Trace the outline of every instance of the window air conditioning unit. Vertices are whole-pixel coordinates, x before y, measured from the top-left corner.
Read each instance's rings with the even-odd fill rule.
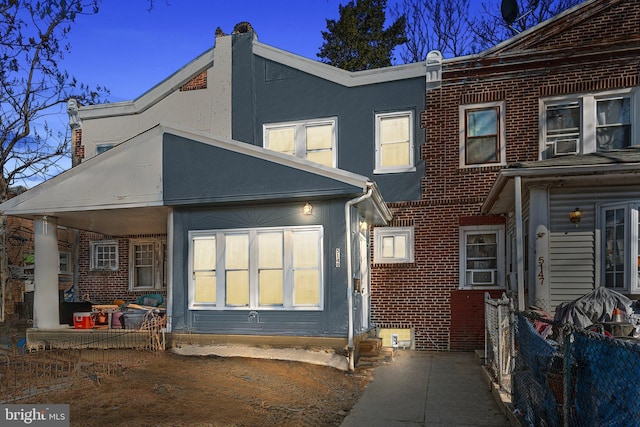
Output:
[[[554,156],[577,154],[578,150],[579,139],[574,138],[572,139],[563,139],[557,140],[553,142],[553,152]]]
[[[495,270],[472,270],[471,273],[471,285],[495,285]]]

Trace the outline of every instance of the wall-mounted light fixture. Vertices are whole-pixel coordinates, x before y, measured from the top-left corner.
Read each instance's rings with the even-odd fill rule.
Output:
[[[582,216],[582,212],[577,206],[576,209],[568,214],[571,222],[575,224],[576,226],[577,227],[581,220]]]
[[[313,206],[309,203],[308,202],[303,206],[302,211],[304,215],[310,215],[312,214]]]
[[[366,221],[365,220],[361,220],[359,224],[361,233],[362,232],[364,232],[368,229],[368,225]]]

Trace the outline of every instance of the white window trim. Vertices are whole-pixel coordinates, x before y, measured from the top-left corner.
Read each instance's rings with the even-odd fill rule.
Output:
[[[378,227],[374,228],[374,263],[379,264],[410,263],[414,263],[414,227],[410,226],[411,227]],[[407,246],[405,249],[406,257],[402,258],[389,257],[385,258],[382,255],[382,246],[383,238],[388,237],[396,237],[399,236],[405,236]]]
[[[141,239],[129,239],[129,291],[160,290],[166,288],[166,279],[164,275],[165,268],[164,264],[165,260],[164,259],[163,247],[164,240],[155,238],[146,238]],[[143,244],[153,244],[153,286],[135,286],[135,270],[134,266],[135,260],[135,253],[134,246]]]
[[[237,229],[203,230],[189,230],[189,281],[188,298],[190,310],[226,310],[230,311],[243,310],[280,311],[324,311],[325,278],[324,265],[324,227],[319,226],[292,226]],[[260,305],[258,301],[257,260],[257,245],[252,242],[257,242],[257,232],[284,231],[284,258],[283,262],[284,276],[284,304],[279,306],[267,305]],[[293,305],[293,271],[292,260],[293,252],[290,232],[307,230],[319,232],[318,244],[319,248],[319,305]],[[224,280],[225,262],[225,235],[238,234],[249,233],[250,248],[249,269],[250,281],[249,306],[227,306],[225,300],[225,285]],[[193,243],[195,239],[215,235],[216,247],[216,303],[196,303],[195,298],[195,288],[193,266]]]
[[[463,290],[484,289],[490,290],[497,289],[506,289],[505,268],[505,227],[503,223],[496,225],[485,225],[463,226],[459,227],[459,289]],[[496,237],[498,246],[497,251],[497,262],[496,281],[497,285],[486,286],[482,285],[466,285],[466,234],[489,233],[495,232],[498,235]]]
[[[640,200],[630,200],[632,201],[602,204],[597,204],[596,206],[599,217],[598,222],[600,229],[601,240],[596,248],[599,253],[598,257],[600,264],[599,273],[601,286],[606,287],[606,253],[605,249],[606,239],[606,217],[605,210],[624,209],[625,213],[624,223],[625,229],[624,240],[624,249],[625,253],[624,266],[624,288],[608,288],[619,292],[636,294],[640,292],[640,279],[637,274],[640,268],[637,264],[640,254],[638,250],[638,222],[640,219]]]
[[[332,167],[337,167],[337,135],[338,121],[337,117],[330,117],[326,118],[274,123],[263,124],[263,147],[269,149],[268,130],[280,128],[294,127],[294,144],[295,156],[302,159],[306,159],[306,142],[304,128],[308,126],[314,126],[331,124],[332,128],[332,145],[331,149],[332,159]]]
[[[415,162],[415,156],[414,113],[411,109],[404,111],[400,111],[375,114],[375,163],[374,174],[386,174],[412,172],[416,171]],[[405,117],[409,116],[409,165],[405,166],[388,166],[386,167],[381,165],[381,157],[380,124],[382,119],[392,117]]]
[[[62,264],[63,263],[59,262],[59,274],[66,275],[71,275],[73,272],[72,260],[70,252],[63,251],[59,251],[59,257],[61,261],[64,257],[66,260],[67,270],[62,270],[61,266]]]
[[[119,268],[119,253],[118,242],[114,240],[102,240],[98,241],[94,241],[90,242],[90,271],[117,271]],[[96,254],[95,249],[100,246],[114,246],[116,250],[115,255],[115,265],[110,267],[104,268],[97,268],[96,263]]]
[[[539,159],[543,160],[546,148],[546,105],[560,104],[572,102],[578,102],[581,108],[580,135],[579,145],[577,154],[597,153],[596,128],[597,123],[596,114],[596,109],[597,101],[609,98],[620,97],[631,97],[631,137],[630,146],[640,145],[640,120],[636,119],[636,115],[640,110],[640,97],[639,92],[640,88],[628,88],[628,89],[587,93],[543,98],[539,99]]]
[[[502,166],[506,165],[506,122],[505,101],[497,101],[486,103],[460,105],[459,108],[459,167],[462,169],[497,166]],[[499,146],[498,151],[499,161],[497,162],[478,164],[472,164],[470,165],[466,163],[466,110],[478,110],[494,108],[499,108],[498,121],[498,130]]]

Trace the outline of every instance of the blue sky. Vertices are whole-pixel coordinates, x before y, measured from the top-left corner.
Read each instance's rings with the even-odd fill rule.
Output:
[[[339,19],[338,7],[349,0],[246,0],[242,1],[204,0],[154,0],[155,8],[149,12],[147,0],[103,0],[98,15],[80,16],[72,27],[69,39],[71,49],[62,66],[81,82],[93,85],[99,84],[112,90],[108,100],[114,102],[134,99],[167,77],[213,45],[215,29],[219,26],[226,33],[230,33],[236,23],[247,21],[252,24],[261,42],[317,61],[316,54],[323,42],[321,31],[326,30],[326,19]]]

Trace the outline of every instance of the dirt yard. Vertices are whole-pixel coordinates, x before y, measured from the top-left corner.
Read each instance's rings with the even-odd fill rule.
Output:
[[[180,356],[167,352],[153,357],[146,362],[121,374],[99,378],[87,378],[69,390],[46,394],[28,403],[70,404],[71,426],[209,426],[213,427],[250,426],[293,426],[297,427],[316,426],[339,426],[371,378],[371,371],[362,371],[351,374],[333,368],[297,362],[242,358],[224,358],[212,356]]]

